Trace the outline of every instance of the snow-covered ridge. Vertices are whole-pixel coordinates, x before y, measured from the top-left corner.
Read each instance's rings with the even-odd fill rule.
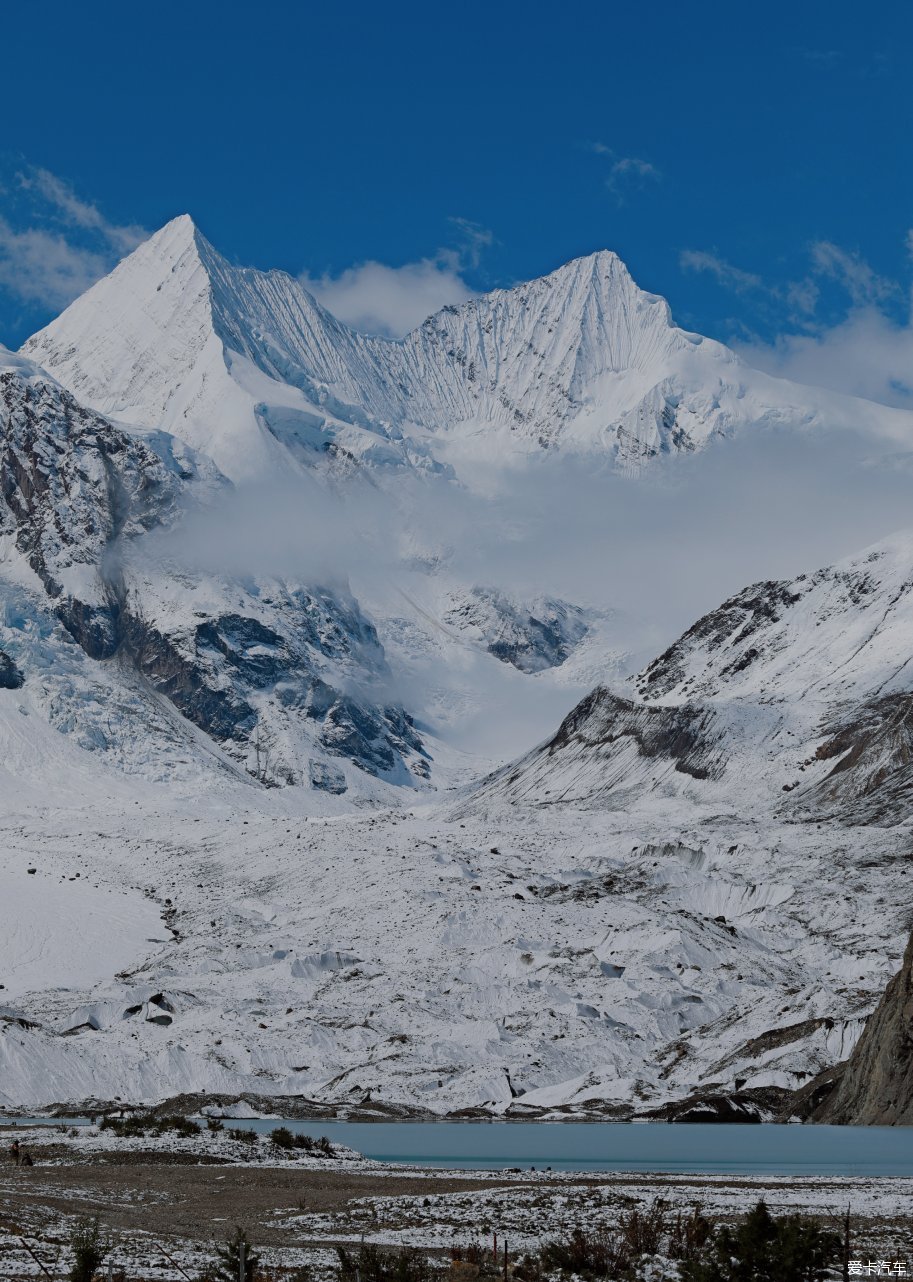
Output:
[[[358,334],[336,320],[288,273],[234,267],[210,245],[186,214],[170,222],[22,348],[86,404],[131,423],[164,428],[211,455],[226,474],[238,478],[291,462],[311,465],[329,453],[382,469],[437,470],[450,459],[457,468],[481,459],[501,461],[551,448],[596,454],[622,469],[637,469],[656,454],[692,450],[748,424],[866,426],[896,437],[909,429],[909,414],[772,379],[748,367],[727,347],[675,327],[665,300],[639,289],[618,256],[606,250],[572,261],[545,277],[441,310],[400,342]]]
[[[700,620],[633,679],[634,692],[597,688],[571,712],[551,741],[483,784],[482,793],[542,804],[575,802],[613,806],[648,793],[743,805],[760,812],[778,809],[809,818],[826,812],[854,822],[895,822],[913,796],[913,668],[909,652],[913,625],[913,532],[902,532],[852,558],[790,581],[752,584]]]

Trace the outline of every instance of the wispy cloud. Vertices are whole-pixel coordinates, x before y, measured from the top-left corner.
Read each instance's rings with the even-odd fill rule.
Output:
[[[794,47],[789,50],[790,55],[805,61],[825,66],[835,66],[841,63],[845,56],[843,51],[826,48],[810,48]]]
[[[110,265],[105,256],[71,244],[63,235],[37,228],[18,231],[0,216],[0,286],[25,303],[61,308],[87,289],[107,271]]]
[[[457,234],[458,248],[442,248],[433,255],[395,267],[372,259],[355,264],[335,275],[327,273],[317,276],[304,272],[298,279],[338,319],[358,330],[393,338],[401,338],[442,307],[462,303],[477,293],[465,278],[466,272],[478,267],[484,251],[494,243],[494,233],[476,222],[460,217],[449,219]]]
[[[768,327],[778,326],[780,330],[769,342],[755,336],[729,341],[753,364],[779,376],[826,387],[903,408],[913,409],[913,314],[907,311],[909,297],[905,286],[878,273],[859,252],[822,239],[809,246],[807,273],[794,281],[774,282],[738,267],[709,251],[683,250],[679,257],[681,269],[709,273],[721,286],[738,295],[753,294]],[[913,259],[913,229],[909,230],[905,242],[909,256]]]
[[[72,226],[95,232],[113,249],[123,254],[131,252],[149,233],[138,225],[123,226],[113,223],[104,216],[95,205],[80,198],[68,183],[45,168],[33,167],[17,175],[20,186],[26,190],[34,191],[61,217],[62,221]]]
[[[449,221],[456,231],[461,246],[457,251],[458,257],[468,266],[474,268],[479,266],[483,253],[495,243],[494,233],[489,229],[474,221],[461,217],[451,217]]]
[[[629,185],[642,186],[646,180],[658,181],[661,176],[659,169],[652,163],[637,157],[621,157],[612,164],[607,181],[607,186],[616,191]]]
[[[595,140],[583,144],[586,150],[611,162],[604,181],[607,189],[615,196],[619,203],[623,203],[627,195],[661,180],[662,176],[661,172],[655,164],[641,157],[621,155],[613,148],[601,141]]]
[[[884,301],[900,291],[897,283],[878,275],[858,252],[848,251],[829,241],[818,241],[812,245],[811,253],[814,273],[833,279],[845,289],[855,305],[867,305]]]
[[[112,268],[118,259],[129,252],[149,234],[140,226],[116,224],[105,217],[96,205],[80,197],[69,183],[45,168],[26,166],[16,172],[6,187],[10,215],[0,218],[0,288],[30,306],[59,309],[65,306]]]
[[[710,273],[721,284],[741,293],[752,290],[765,290],[764,280],[759,275],[744,270],[735,266],[713,252],[685,249],[679,254],[679,264],[683,271]]]

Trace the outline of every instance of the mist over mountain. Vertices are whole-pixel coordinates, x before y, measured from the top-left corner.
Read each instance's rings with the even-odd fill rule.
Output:
[[[673,1108],[698,1091],[771,1116],[805,1080],[848,1054],[899,955],[908,888],[913,537],[909,499],[913,416],[905,410],[769,377],[717,342],[678,329],[664,300],[639,289],[618,256],[604,250],[528,283],[443,308],[400,341],[361,334],[338,321],[292,276],[231,265],[184,215],[165,225],[14,354],[0,351],[0,789],[8,802],[9,875],[31,861],[6,910],[29,925],[45,960],[32,983],[10,947],[0,955],[24,1038],[5,1042],[0,1100],[14,1105],[241,1089],[334,1102],[370,1099],[418,1110],[631,1112]],[[94,960],[69,975],[39,900],[54,886],[56,918],[94,921]],[[105,944],[103,896],[123,886],[122,928]],[[74,859],[95,887],[85,904],[61,900]],[[148,902],[161,905],[167,938],[149,938]]]

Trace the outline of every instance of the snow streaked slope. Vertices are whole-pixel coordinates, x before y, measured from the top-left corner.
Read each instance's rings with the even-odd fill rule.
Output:
[[[7,563],[0,575],[0,596],[7,610],[2,649],[6,684],[32,691],[39,674],[45,690],[74,670],[52,629],[54,618],[89,659],[117,664],[125,693],[108,711],[109,732],[98,734],[97,750],[162,731],[159,704],[166,699],[184,720],[184,738],[200,730],[218,746],[217,757],[253,773],[261,784],[317,782],[338,791],[346,789],[346,761],[358,766],[350,782],[373,792],[367,776],[413,786],[428,774],[427,754],[405,709],[388,699],[389,670],[375,631],[344,584],[314,585],[268,576],[202,573],[148,541],[166,529],[179,541],[184,517],[227,485],[214,468],[162,432],[140,439],[79,405],[69,393],[20,356],[7,360],[0,355],[0,529]],[[86,669],[76,685],[105,686],[109,674]],[[49,720],[67,721],[48,703]],[[138,698],[147,715],[134,719]]]
[[[73,841],[92,833],[90,873],[100,886],[135,886],[171,912],[174,942],[126,974],[23,994],[15,1005],[28,1024],[0,1039],[3,1096],[10,1105],[28,1106],[93,1097],[153,1100],[184,1091],[289,1094],[335,1104],[389,1103],[431,1110],[646,1112],[697,1093],[717,1098],[751,1090],[787,1092],[848,1055],[901,952],[910,908],[908,757],[894,752],[871,774],[857,750],[813,752],[834,739],[827,717],[862,725],[859,709],[907,695],[897,658],[908,637],[913,539],[900,536],[844,563],[792,582],[748,588],[702,620],[637,679],[648,693],[626,699],[599,689],[573,713],[550,743],[446,808],[306,818],[298,791],[208,792],[192,811],[144,791],[135,810],[101,795],[67,808],[8,807],[1,829],[10,858],[54,878],[73,875]],[[803,786],[782,790],[787,765],[798,771]],[[704,681],[699,702],[688,699],[687,682]],[[796,654],[795,681],[783,656]]]
[[[470,479],[479,467],[553,449],[597,455],[628,471],[659,454],[693,450],[747,425],[802,427],[816,424],[868,430],[896,440],[910,438],[911,418],[903,412],[774,379],[749,368],[727,347],[675,327],[665,300],[639,289],[618,257],[606,250],[571,262],[545,277],[440,311],[400,342],[357,334],[331,317],[292,276],[231,266],[184,216],[174,219],[23,347],[87,405],[134,423],[164,428],[206,452],[232,477],[249,476],[290,461],[313,463],[326,453],[382,469],[437,470],[442,456]]]
[[[237,480],[289,463],[289,455],[310,457],[338,449],[353,457],[369,456],[377,465],[433,466],[420,445],[412,445],[368,416],[375,403],[390,409],[381,391],[385,376],[374,354],[380,345],[341,326],[294,279],[283,273],[234,268],[209,245],[186,215],[166,225],[72,305],[60,317],[26,343],[22,350],[56,376],[80,401],[107,415],[169,431],[212,457],[225,474]]]
[[[634,679],[636,694],[598,688],[571,712],[553,739],[485,784],[482,792],[545,805],[569,801],[610,806],[649,792],[810,817],[836,813],[849,821],[895,823],[908,812],[913,795],[913,668],[909,652],[913,627],[913,534],[904,532],[838,564],[790,581],[752,584],[699,621]]]
[[[12,625],[8,654],[0,652],[0,682],[43,672],[40,705],[51,724],[68,727],[77,704],[80,741],[133,773],[148,756],[127,747],[152,738],[138,734],[132,717],[140,705],[164,752],[173,739],[163,702],[213,741],[231,762],[267,782],[383,796],[366,775],[409,789],[425,785],[432,762],[395,690],[404,690],[433,733],[447,738],[471,721],[485,769],[529,742],[520,727],[506,745],[491,742],[482,720],[497,705],[507,726],[529,698],[506,668],[513,657],[518,670],[538,670],[552,704],[528,735],[535,738],[591,681],[579,668],[617,662],[611,637],[596,613],[553,601],[530,606],[519,597],[465,588],[448,573],[400,575],[408,591],[367,568],[360,578],[385,641],[343,580],[329,572],[316,584],[292,569],[283,577],[259,569],[269,555],[246,560],[223,504],[231,487],[206,458],[164,432],[129,432],[79,405],[60,385],[23,357],[5,357],[0,374],[0,528],[8,539],[9,559],[0,580]],[[95,696],[80,701],[64,691],[108,689],[112,676],[88,668],[54,637],[55,616],[88,657],[117,665],[130,684],[113,701],[124,715],[106,714]],[[432,750],[445,784],[453,769],[463,779],[480,765],[464,755],[451,758],[443,743]],[[234,551],[211,565],[192,554],[196,538],[210,544],[234,538]],[[484,599],[482,625],[443,622],[447,612]],[[239,503],[241,525],[252,538],[259,522]],[[341,515],[324,503],[318,510],[335,522]],[[301,503],[321,495],[301,485]],[[153,779],[162,777],[162,765],[149,763]],[[17,621],[28,619],[28,643]]]

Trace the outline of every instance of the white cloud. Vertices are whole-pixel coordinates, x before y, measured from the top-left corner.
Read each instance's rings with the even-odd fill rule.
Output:
[[[15,175],[15,192],[8,192],[9,217],[0,216],[0,288],[28,305],[61,309],[113,267],[118,259],[133,249],[148,234],[141,226],[122,226],[108,221],[95,205],[81,199],[66,182],[46,169],[31,167]]]
[[[682,250],[679,256],[679,264],[683,271],[705,272],[713,275],[719,283],[730,288],[739,293],[749,290],[762,290],[766,288],[761,277],[737,267],[715,254],[706,251]]]
[[[737,350],[752,364],[778,376],[829,388],[892,405],[913,410],[913,326],[893,321],[875,306],[867,305],[853,309],[841,323],[817,333],[780,335],[773,343],[736,344]]]
[[[87,289],[107,271],[111,264],[105,256],[69,243],[63,235],[38,228],[16,231],[0,216],[0,286],[26,303],[62,308]]]
[[[320,277],[300,276],[301,282],[337,319],[360,331],[396,338],[402,337],[443,306],[460,303],[473,296],[473,291],[462,277],[456,255],[445,255],[394,267],[371,260],[349,267],[336,276],[325,274]]]
[[[448,220],[456,230],[460,244],[459,249],[441,249],[435,255],[396,267],[373,260],[355,264],[335,276],[329,273],[317,277],[304,272],[298,279],[337,319],[358,330],[393,338],[403,337],[444,306],[459,304],[474,296],[475,292],[465,279],[464,271],[478,267],[483,251],[495,243],[493,232],[477,223],[458,216]]]

